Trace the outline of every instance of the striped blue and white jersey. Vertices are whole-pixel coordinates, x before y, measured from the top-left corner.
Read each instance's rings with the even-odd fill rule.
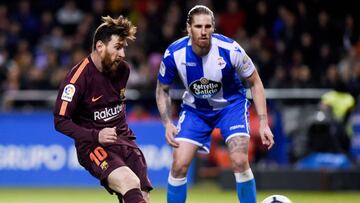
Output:
[[[165,51],[160,67],[158,79],[163,84],[171,84],[178,73],[186,89],[183,96],[183,104],[185,104],[199,110],[219,110],[236,101],[241,101],[246,100],[246,90],[240,79],[248,77],[254,72],[255,66],[243,49],[237,42],[229,38],[219,34],[212,34],[211,48],[208,54],[202,57],[197,56],[192,49],[190,37],[184,37],[171,44]]]

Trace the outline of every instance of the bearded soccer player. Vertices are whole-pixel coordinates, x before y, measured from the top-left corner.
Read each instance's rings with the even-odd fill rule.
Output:
[[[188,12],[187,27],[188,36],[180,39],[171,44],[165,52],[159,71],[156,95],[158,108],[166,130],[166,140],[173,148],[173,161],[168,180],[167,203],[184,203],[186,199],[186,174],[196,151],[201,150],[209,152],[211,140],[211,133],[214,128],[220,128],[223,137],[228,147],[236,182],[238,199],[242,203],[256,203],[256,191],[255,180],[248,161],[249,128],[248,109],[250,102],[246,97],[246,88],[241,81],[245,80],[249,85],[260,122],[259,132],[263,143],[270,149],[274,143],[273,136],[268,124],[267,117],[266,103],[263,85],[254,64],[237,42],[223,35],[214,33],[215,19],[212,11],[205,6],[199,5],[194,7]],[[186,89],[183,98],[182,108],[177,127],[171,122],[171,99],[169,93],[170,86],[174,79],[178,73]]]
[[[55,129],[74,139],[79,163],[95,177],[100,180],[100,182],[111,194],[116,193],[120,202],[131,203],[144,203],[149,202],[149,191],[153,188],[148,178],[146,162],[142,153],[134,140],[135,136],[126,122],[125,103],[125,90],[130,71],[128,63],[124,60],[127,40],[135,40],[136,27],[128,20],[121,16],[115,20],[108,16],[102,18],[103,23],[95,30],[91,54],[70,70],[60,87],[54,111]]]

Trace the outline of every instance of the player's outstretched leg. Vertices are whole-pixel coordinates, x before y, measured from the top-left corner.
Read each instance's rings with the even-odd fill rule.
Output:
[[[185,203],[187,194],[187,181],[186,177],[182,178],[173,178],[170,171],[168,179],[167,198],[167,203]]]
[[[241,203],[256,203],[256,185],[254,177],[252,172],[250,168],[245,171],[241,173],[235,173],[236,183],[236,187],[238,198]]]

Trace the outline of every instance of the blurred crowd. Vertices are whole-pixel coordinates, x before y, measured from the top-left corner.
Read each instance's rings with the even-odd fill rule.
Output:
[[[64,0],[21,0],[17,1],[4,0],[0,1],[0,95],[7,90],[30,89],[57,89],[67,71],[90,53],[93,31],[101,22],[101,16],[108,15],[114,17],[121,15],[128,17],[138,28],[137,39],[127,48],[127,60],[132,64],[132,70],[127,87],[139,90],[144,95],[153,95],[155,87],[158,68],[164,51],[171,42],[185,35],[185,24],[187,11],[196,4],[205,4],[214,11],[216,20],[216,31],[234,39],[245,49],[257,66],[266,88],[334,88],[340,84],[356,98],[360,89],[360,40],[359,23],[360,15],[354,6],[337,1],[313,0],[296,0],[292,1],[280,0],[226,0],[222,1],[210,0],[197,1],[191,0],[88,0],[84,1]]]

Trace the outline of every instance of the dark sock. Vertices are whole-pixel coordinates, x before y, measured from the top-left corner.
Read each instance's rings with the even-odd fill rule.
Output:
[[[146,202],[143,197],[141,192],[140,189],[136,188],[135,188],[133,189],[132,189],[128,191],[124,194],[123,198],[125,202],[126,203],[146,203]]]

